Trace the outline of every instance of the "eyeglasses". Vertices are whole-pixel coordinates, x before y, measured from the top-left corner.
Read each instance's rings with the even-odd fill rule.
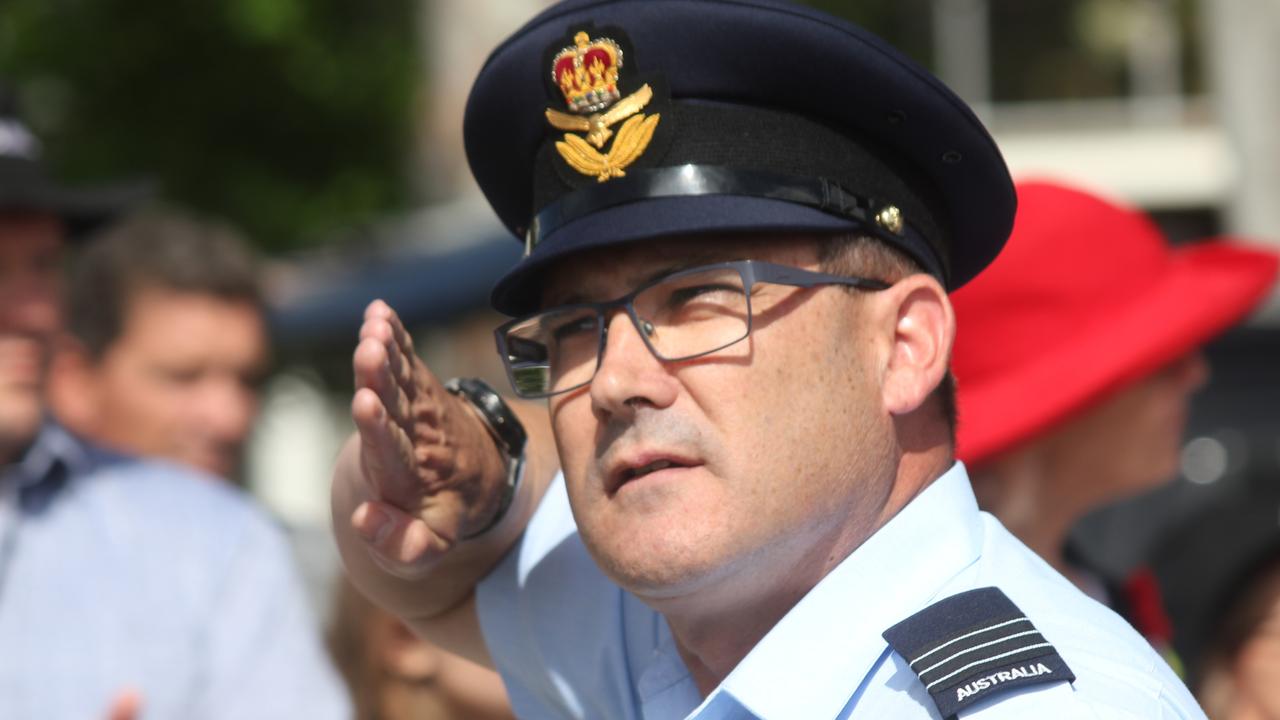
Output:
[[[752,289],[758,282],[806,288],[832,284],[873,291],[887,289],[891,284],[876,279],[837,276],[773,263],[745,260],[712,264],[677,271],[654,280],[613,301],[559,306],[505,323],[495,331],[498,350],[516,394],[524,398],[542,398],[575,390],[592,382],[605,347],[609,318],[617,308],[623,309],[652,354],[663,362],[688,360],[719,351],[747,338],[752,328]]]

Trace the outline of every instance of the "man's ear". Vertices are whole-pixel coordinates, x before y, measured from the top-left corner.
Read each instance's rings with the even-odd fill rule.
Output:
[[[97,384],[95,380],[96,367],[82,344],[74,338],[65,334],[57,341],[51,364],[47,392],[50,409],[60,422],[72,430],[81,434],[91,434],[97,421]]]
[[[886,410],[895,415],[904,415],[919,408],[943,380],[948,370],[950,354],[955,334],[955,316],[945,290],[934,277],[923,274],[915,274],[901,280],[885,291],[891,309],[895,309],[892,343],[882,385],[882,400]]]

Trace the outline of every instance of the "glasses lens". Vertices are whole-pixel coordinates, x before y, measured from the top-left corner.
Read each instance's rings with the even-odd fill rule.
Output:
[[[538,397],[565,391],[589,382],[595,370],[599,339],[599,315],[593,308],[570,307],[554,309],[528,318],[509,329],[506,334],[506,360],[517,395],[525,397]]]
[[[643,334],[658,357],[664,360],[680,360],[710,353],[736,343],[749,335],[750,305],[741,274],[735,268],[710,268],[678,273],[640,291],[634,298],[633,305]],[[598,367],[602,321],[600,313],[594,307],[571,306],[550,310],[525,319],[509,328],[505,333],[506,361],[517,394],[523,397],[540,397],[568,391],[589,383]]]
[[[732,344],[746,337],[749,330],[750,309],[742,277],[735,268],[713,268],[676,274],[640,292],[633,302],[644,334],[658,355],[665,360],[678,360],[708,353]]]

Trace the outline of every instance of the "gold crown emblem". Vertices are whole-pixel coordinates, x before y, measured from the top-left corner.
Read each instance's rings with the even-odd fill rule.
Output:
[[[581,30],[573,36],[575,45],[561,49],[552,60],[552,78],[563,94],[570,113],[547,107],[545,114],[551,126],[567,132],[555,147],[568,166],[578,173],[594,177],[600,182],[626,175],[625,169],[634,163],[648,148],[660,119],[657,113],[647,116],[641,112],[653,98],[653,89],[646,83],[623,99],[618,87],[619,73],[623,64],[623,54],[619,43],[609,38],[592,38]],[[609,151],[604,149],[616,132],[611,128],[621,123]]]
[[[553,79],[563,94],[570,111],[581,114],[596,112],[607,107],[621,97],[617,84],[619,72],[623,63],[623,53],[617,42],[607,38],[590,39],[586,32],[578,32],[574,38],[575,45],[563,49],[554,57],[552,69]]]

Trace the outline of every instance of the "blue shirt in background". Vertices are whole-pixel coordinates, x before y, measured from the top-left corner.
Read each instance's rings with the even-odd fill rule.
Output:
[[[128,688],[141,694],[143,718],[226,719],[239,718],[350,718],[349,702],[320,642],[318,627],[305,601],[287,542],[269,517],[234,487],[177,466],[116,455],[82,443],[50,423],[19,462],[0,471],[0,717],[81,720],[105,717],[114,698]]]

